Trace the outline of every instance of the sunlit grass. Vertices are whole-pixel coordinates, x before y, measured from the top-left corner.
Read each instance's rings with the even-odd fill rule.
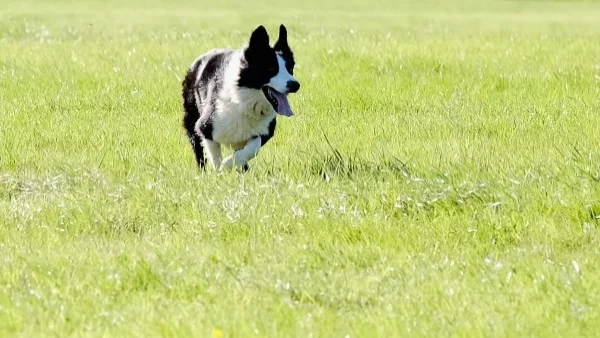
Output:
[[[600,136],[600,5],[593,2],[329,2],[309,1],[293,4],[262,4],[231,1],[217,5],[177,2],[37,2],[0,3],[0,178],[0,336],[210,336],[351,336],[593,336],[600,328],[599,304]],[[279,120],[276,136],[252,163],[248,174],[199,172],[181,126],[180,82],[189,64],[201,53],[214,46],[241,46],[256,25],[265,24],[273,36],[279,23],[287,24],[302,90],[290,99],[297,116]]]

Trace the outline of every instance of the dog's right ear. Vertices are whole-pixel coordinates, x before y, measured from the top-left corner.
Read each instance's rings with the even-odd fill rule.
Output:
[[[248,49],[255,49],[268,48],[269,46],[269,37],[266,29],[263,25],[259,25],[253,32],[250,38]]]

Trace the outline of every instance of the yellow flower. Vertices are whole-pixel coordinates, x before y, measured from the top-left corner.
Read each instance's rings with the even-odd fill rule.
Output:
[[[222,330],[217,328],[213,328],[212,338],[223,338],[224,335]]]

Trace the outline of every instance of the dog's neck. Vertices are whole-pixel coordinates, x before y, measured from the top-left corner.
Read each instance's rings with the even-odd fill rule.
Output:
[[[257,120],[262,120],[266,118],[274,116],[276,113],[274,109],[263,94],[262,90],[251,88],[239,87],[238,83],[240,75],[241,64],[243,56],[243,51],[237,51],[231,56],[223,82],[224,94],[220,99],[225,106],[232,107],[237,107],[238,113],[248,119]]]

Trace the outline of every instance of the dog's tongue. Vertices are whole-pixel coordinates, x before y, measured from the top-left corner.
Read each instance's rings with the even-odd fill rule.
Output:
[[[294,115],[293,111],[292,111],[286,95],[275,90],[272,91],[272,92],[276,99],[278,103],[278,109],[277,113],[288,117]]]

